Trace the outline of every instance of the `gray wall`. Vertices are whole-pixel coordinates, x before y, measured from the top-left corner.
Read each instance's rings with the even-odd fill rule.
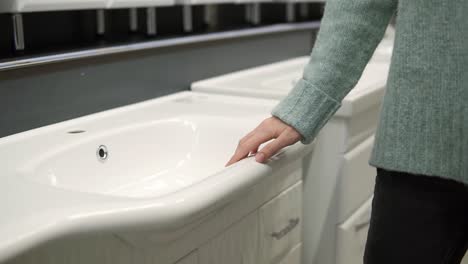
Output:
[[[312,29],[302,31],[286,32],[209,42],[105,56],[19,69],[0,72],[0,137],[96,112],[188,89],[191,82],[201,79],[249,67],[309,54],[315,33]]]

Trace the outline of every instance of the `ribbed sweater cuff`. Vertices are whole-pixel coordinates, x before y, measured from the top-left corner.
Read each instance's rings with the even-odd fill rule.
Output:
[[[287,124],[295,128],[302,136],[301,143],[306,144],[311,143],[320,130],[335,112],[337,111],[341,104],[340,102],[332,98],[321,90],[302,78],[298,82],[288,95],[275,106],[271,112],[272,115],[280,119]]]

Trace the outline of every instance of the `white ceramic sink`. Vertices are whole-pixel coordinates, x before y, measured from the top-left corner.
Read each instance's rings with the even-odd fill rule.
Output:
[[[224,164],[233,150],[233,140],[240,137],[245,127],[252,127],[254,123],[245,121],[240,118],[224,118],[194,114],[192,115],[180,115],[169,118],[142,123],[133,124],[90,135],[71,135],[69,141],[49,150],[35,159],[27,162],[20,170],[21,174],[27,178],[55,187],[101,194],[134,197],[155,197],[167,194],[187,187],[222,169]]]
[[[32,130],[0,139],[0,192],[4,198],[0,200],[0,238],[0,261],[50,239],[71,233],[110,230],[150,230],[154,233],[182,232],[184,228],[226,204],[278,169],[305,155],[312,150],[312,146],[299,143],[284,149],[265,164],[260,164],[250,157],[228,167],[223,167],[236,148],[239,139],[270,115],[270,111],[278,101],[262,99],[251,99],[232,96],[210,95],[188,92],[181,92],[148,101],[111,110]]]
[[[279,100],[285,97],[303,75],[303,70],[310,58],[306,56],[239,71],[217,77],[199,81],[192,84],[191,89],[200,92],[226,94],[258,98],[266,98]],[[358,112],[363,111],[379,102],[384,92],[390,64],[386,61],[371,61],[365,69],[358,83],[343,100],[341,108],[336,113],[337,116],[350,116]]]

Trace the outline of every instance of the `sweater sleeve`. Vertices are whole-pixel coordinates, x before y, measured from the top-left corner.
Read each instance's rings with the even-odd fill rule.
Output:
[[[310,144],[319,131],[338,109],[343,99],[358,82],[366,65],[370,59],[377,45],[383,37],[386,28],[397,7],[397,0],[327,0],[321,26],[308,64],[305,68],[302,77],[287,96],[280,101],[270,113],[296,129],[302,136],[301,143]]]

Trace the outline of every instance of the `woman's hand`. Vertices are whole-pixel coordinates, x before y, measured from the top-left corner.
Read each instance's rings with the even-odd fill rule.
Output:
[[[263,163],[280,150],[285,147],[293,144],[299,141],[302,137],[299,132],[276,117],[273,116],[261,122],[259,126],[258,126],[239,141],[237,148],[234,154],[225,166],[228,166],[240,160],[245,158],[250,154],[256,154],[255,158],[257,162]],[[276,139],[271,142],[258,151],[259,146],[272,139]]]

